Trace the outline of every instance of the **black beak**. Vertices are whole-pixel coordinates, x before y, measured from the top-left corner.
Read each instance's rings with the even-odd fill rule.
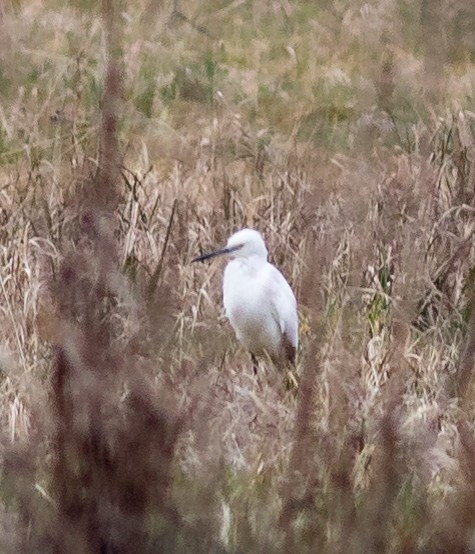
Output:
[[[241,245],[230,248],[226,247],[210,253],[204,254],[195,258],[191,260],[191,263],[200,261],[204,261],[218,256],[228,254],[233,252],[239,249]]]

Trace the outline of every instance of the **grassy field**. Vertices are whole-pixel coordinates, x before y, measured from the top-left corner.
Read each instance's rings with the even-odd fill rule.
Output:
[[[2,0],[0,8],[0,552],[13,553],[372,553],[468,554],[475,551],[475,392],[470,382],[475,353],[475,9],[469,0],[206,1]],[[286,376],[264,361],[257,376],[223,315],[221,296],[222,262],[190,264],[192,257],[223,244],[232,232],[247,225],[263,232],[272,260],[290,281],[299,301],[301,347],[296,372],[299,387],[287,391]]]

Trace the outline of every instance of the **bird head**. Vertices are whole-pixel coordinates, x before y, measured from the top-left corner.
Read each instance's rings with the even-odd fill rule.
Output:
[[[192,262],[201,261],[222,255],[226,255],[236,258],[249,258],[253,256],[266,260],[268,253],[264,242],[261,235],[258,231],[251,229],[242,229],[231,236],[227,242],[226,247],[207,254],[204,254],[192,260]]]

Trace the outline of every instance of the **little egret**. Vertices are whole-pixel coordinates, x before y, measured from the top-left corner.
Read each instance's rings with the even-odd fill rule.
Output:
[[[251,353],[255,371],[257,368],[257,356],[267,352],[276,365],[280,366],[288,362],[294,364],[298,345],[298,326],[297,303],[291,288],[280,271],[267,261],[267,249],[260,233],[252,229],[242,229],[231,236],[224,248],[194,258],[192,262],[202,261],[224,254],[233,258],[226,266],[223,283],[223,299],[226,315],[232,326],[238,339]]]

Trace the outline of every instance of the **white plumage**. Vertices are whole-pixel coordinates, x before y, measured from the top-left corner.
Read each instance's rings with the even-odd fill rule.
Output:
[[[225,248],[197,257],[192,261],[202,261],[220,255],[227,255],[232,257],[225,270],[223,284],[223,298],[226,314],[240,342],[255,356],[267,352],[277,365],[286,360],[294,363],[298,342],[298,320],[296,299],[291,288],[280,271],[267,261],[267,249],[259,232],[251,229],[243,229],[230,237]]]

